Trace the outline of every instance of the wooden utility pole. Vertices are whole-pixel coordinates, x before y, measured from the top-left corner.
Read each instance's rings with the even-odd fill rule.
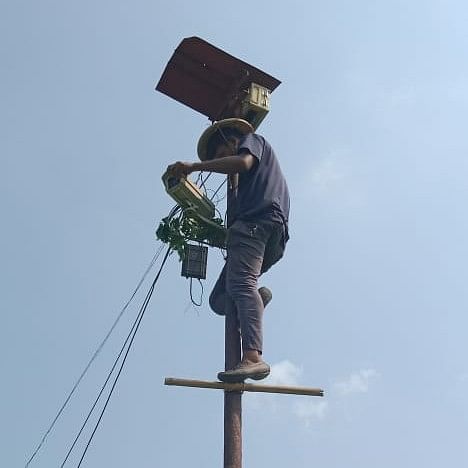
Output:
[[[242,390],[224,391],[224,468],[242,468]],[[230,299],[226,299],[225,334],[225,370],[229,370],[239,363],[241,358],[241,352],[240,335],[238,327],[236,310],[234,305]]]
[[[225,391],[224,396],[224,468],[242,468],[242,392],[238,391]],[[241,360],[241,340],[238,323],[237,311],[235,306],[228,294],[226,294],[225,305],[225,370],[233,369]],[[237,197],[237,189],[239,178],[238,174],[228,176],[227,199],[227,228],[231,226],[233,220]]]

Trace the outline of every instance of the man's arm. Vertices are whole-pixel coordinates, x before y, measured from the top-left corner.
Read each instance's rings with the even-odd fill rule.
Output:
[[[249,153],[243,153],[245,154],[228,156],[213,160],[190,163],[179,161],[171,165],[169,165],[166,172],[170,173],[177,178],[187,175],[193,172],[200,171],[213,172],[230,175],[249,171],[254,165],[256,160],[254,156]]]

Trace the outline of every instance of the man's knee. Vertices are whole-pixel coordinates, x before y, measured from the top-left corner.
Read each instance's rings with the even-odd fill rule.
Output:
[[[233,279],[227,283],[226,288],[227,292],[231,298],[235,301],[235,299],[242,296],[254,294],[257,290],[257,278],[252,277],[248,279],[246,278],[239,278],[235,280]]]

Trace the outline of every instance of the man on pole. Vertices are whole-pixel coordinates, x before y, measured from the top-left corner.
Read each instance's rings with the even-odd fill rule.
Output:
[[[218,373],[218,378],[225,382],[242,382],[248,378],[260,380],[268,376],[270,371],[269,365],[263,361],[263,309],[271,298],[271,292],[266,288],[258,288],[258,278],[282,257],[288,240],[289,200],[288,187],[273,149],[263,137],[254,133],[252,125],[244,119],[231,118],[218,121],[205,130],[198,143],[198,154],[200,162],[177,162],[167,167],[167,172],[178,178],[197,171],[215,172],[229,175],[232,183],[235,174],[239,174],[238,186],[230,185],[229,192],[237,195],[234,203],[228,203],[234,211],[228,214],[231,220],[227,237],[227,260],[210,296],[210,306],[218,315],[225,315],[224,306],[227,293],[235,305],[242,338],[242,360],[235,368]]]

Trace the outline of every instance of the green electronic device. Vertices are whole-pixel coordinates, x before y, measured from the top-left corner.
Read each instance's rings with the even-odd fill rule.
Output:
[[[192,212],[192,216],[197,216],[209,219],[213,218],[215,214],[215,207],[213,203],[202,191],[199,187],[187,178],[183,177],[178,179],[167,173],[162,178],[166,191],[184,210],[188,210]]]
[[[227,231],[224,226],[221,218],[215,218],[215,207],[213,203],[196,184],[185,177],[178,178],[166,173],[162,178],[166,192],[175,200],[182,210],[181,216],[170,215],[162,220],[156,232],[157,238],[170,245],[179,255],[182,262],[182,276],[201,279],[206,277],[207,248],[201,245],[190,244],[189,241],[225,249]]]

